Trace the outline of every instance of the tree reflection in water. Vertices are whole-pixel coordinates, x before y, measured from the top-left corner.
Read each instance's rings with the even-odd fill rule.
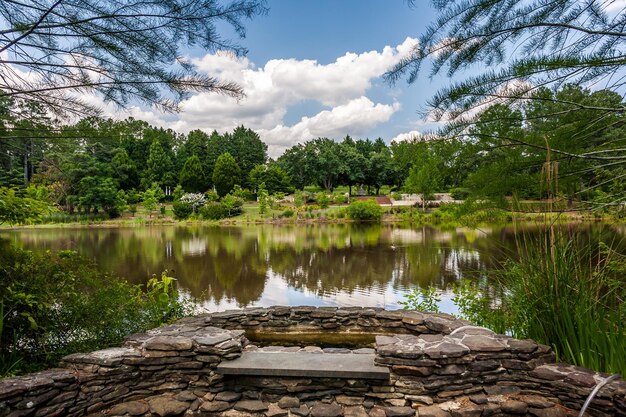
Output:
[[[3,231],[0,236],[7,237],[24,247],[36,250],[53,249],[73,249],[94,260],[104,269],[135,282],[141,282],[167,268],[177,278],[182,289],[197,298],[201,299],[209,310],[257,305],[287,304],[332,305],[364,305],[394,308],[406,292],[416,287],[435,286],[445,291],[459,279],[485,279],[485,273],[515,251],[515,236],[512,227],[438,229],[431,227],[410,228],[381,225],[330,224],[330,225],[214,227],[203,226],[82,229],[30,229]],[[611,234],[620,232],[607,226],[578,226],[590,232]],[[533,227],[528,226],[525,231],[534,233]]]

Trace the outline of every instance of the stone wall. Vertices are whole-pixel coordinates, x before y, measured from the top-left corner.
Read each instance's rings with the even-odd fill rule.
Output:
[[[273,307],[268,309],[250,309],[186,318],[171,325],[129,337],[123,347],[65,357],[59,368],[20,377],[0,380],[0,416],[67,416],[92,415],[146,416],[212,415],[226,417],[466,417],[513,416],[558,417],[575,416],[591,390],[605,375],[563,364],[556,364],[551,349],[528,340],[518,340],[487,331],[461,327],[467,323],[446,315],[362,308]],[[377,334],[375,360],[378,365],[389,367],[392,377],[384,381],[335,378],[223,376],[215,371],[220,362],[237,358],[245,351],[269,350],[294,351],[323,354],[324,350],[314,347],[288,348],[263,348],[250,345],[243,330],[251,328],[266,331],[297,332],[303,331],[370,332]],[[618,379],[602,388],[591,406],[589,416],[626,416],[626,382]],[[332,348],[326,352],[353,354],[372,353],[369,349],[351,350]]]
[[[342,308],[330,307],[312,307],[308,306],[292,307],[275,306],[268,308],[254,308],[228,311],[210,314],[204,316],[207,323],[213,326],[228,329],[244,329],[248,331],[298,332],[316,331],[327,332],[331,331],[340,332],[389,334],[447,334],[459,327],[470,324],[466,321],[457,319],[451,315],[440,313],[435,314],[404,310],[391,311],[378,308],[346,307]]]

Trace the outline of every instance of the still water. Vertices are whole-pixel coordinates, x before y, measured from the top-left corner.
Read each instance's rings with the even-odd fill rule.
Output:
[[[293,305],[340,306],[370,306],[398,308],[406,293],[417,287],[435,286],[442,291],[441,310],[452,313],[456,310],[451,300],[450,285],[462,279],[482,279],[487,271],[496,267],[515,253],[515,233],[522,230],[527,237],[539,233],[539,227],[534,225],[496,227],[439,229],[431,227],[411,228],[375,225],[330,224],[303,226],[282,226],[266,225],[237,227],[169,226],[115,228],[57,228],[9,230],[0,231],[0,238],[9,239],[19,246],[33,250],[70,249],[95,260],[103,270],[139,283],[165,270],[177,278],[183,294],[194,296],[209,311],[251,306]],[[607,241],[622,241],[626,235],[626,226],[578,224],[562,226],[570,232],[577,230],[587,234],[600,234]]]

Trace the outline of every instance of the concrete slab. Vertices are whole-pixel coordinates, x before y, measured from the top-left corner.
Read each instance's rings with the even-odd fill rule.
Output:
[[[217,372],[226,375],[282,376],[301,377],[348,378],[356,378],[388,380],[390,375],[389,368],[375,365],[374,360],[375,354],[351,354],[331,353],[315,354],[304,352],[244,352],[240,357],[234,360],[221,362],[217,368]]]

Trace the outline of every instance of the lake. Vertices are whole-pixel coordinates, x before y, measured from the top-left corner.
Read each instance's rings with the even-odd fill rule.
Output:
[[[534,225],[442,229],[428,226],[413,228],[385,225],[323,224],[319,225],[260,225],[236,227],[212,226],[160,226],[105,228],[50,228],[3,230],[0,237],[12,241],[19,246],[33,250],[70,249],[96,261],[103,270],[139,283],[167,269],[177,279],[182,293],[196,297],[208,311],[216,311],[240,307],[282,305],[349,306],[372,306],[398,309],[406,293],[418,287],[434,286],[442,291],[441,311],[453,313],[457,310],[450,299],[451,284],[462,279],[485,279],[486,272],[496,267],[515,253],[516,231],[530,237],[539,233],[539,227]],[[587,235],[601,235],[605,241],[617,241],[623,249],[626,226],[599,224],[573,224],[560,226],[570,233],[577,231]]]

